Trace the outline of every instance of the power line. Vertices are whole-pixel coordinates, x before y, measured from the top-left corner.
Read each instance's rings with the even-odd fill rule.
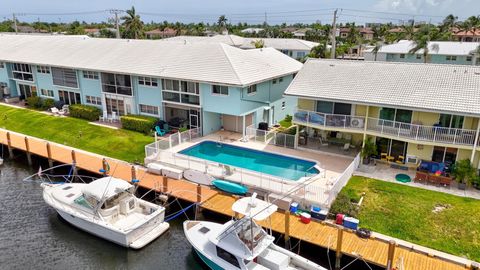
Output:
[[[81,15],[96,14],[105,13],[109,11],[110,10],[98,10],[96,11],[88,11],[78,12],[60,13],[21,13],[25,16],[64,16],[77,15]]]

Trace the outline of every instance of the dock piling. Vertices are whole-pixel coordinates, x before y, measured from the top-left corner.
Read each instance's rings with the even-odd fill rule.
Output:
[[[76,153],[73,149],[71,152],[72,161],[73,171],[73,175],[77,175],[78,174],[78,170],[76,165],[77,163]]]
[[[137,179],[137,173],[136,169],[134,165],[132,165],[131,168],[131,179],[132,181],[136,179]]]
[[[337,241],[336,250],[336,254],[335,269],[337,270],[341,269],[341,263],[342,251],[343,233],[343,228],[338,227]]]
[[[102,169],[101,171],[104,177],[107,175],[108,165],[107,161],[104,157],[102,160]]]
[[[165,194],[168,190],[168,178],[166,176],[162,176],[163,187],[163,191]]]
[[[285,232],[284,236],[285,246],[286,248],[290,249],[290,211],[287,210],[285,213]]]
[[[26,137],[24,138],[26,150],[27,160],[29,166],[32,166],[32,161],[30,149],[29,144],[28,137]]]
[[[388,270],[392,269],[393,267],[393,263],[395,252],[396,243],[394,240],[390,240],[389,243],[388,250],[387,265],[385,269]]]
[[[199,185],[198,183],[196,188],[197,192],[197,205],[195,207],[195,220],[196,220],[201,211],[201,207],[200,204],[202,201],[202,191],[200,183]]]
[[[10,132],[8,132],[6,133],[7,141],[7,145],[9,156],[9,158],[13,159],[13,149],[11,143],[11,137]]]
[[[51,149],[50,143],[47,142],[46,145],[47,154],[48,162],[50,168],[53,167],[53,162],[52,158]]]

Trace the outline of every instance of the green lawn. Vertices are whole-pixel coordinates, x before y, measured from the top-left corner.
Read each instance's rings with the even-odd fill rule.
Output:
[[[474,260],[480,262],[480,200],[470,199],[422,189],[361,177],[353,176],[341,192],[351,198],[359,198],[364,191],[365,196],[359,212],[360,226],[384,234],[442,251]],[[438,213],[431,212],[438,205],[444,205],[448,208]]]
[[[55,117],[31,110],[13,108],[8,106],[0,105],[0,127],[13,131],[59,143],[110,157],[132,162],[136,161],[143,163],[144,155],[144,145],[154,142],[154,138],[140,133],[120,129],[116,130],[108,128],[91,125],[87,121],[70,117]]]

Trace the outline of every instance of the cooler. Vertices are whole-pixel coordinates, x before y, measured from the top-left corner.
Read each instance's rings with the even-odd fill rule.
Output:
[[[339,225],[342,225],[344,220],[344,217],[346,217],[342,214],[337,214],[336,217],[336,221],[335,223]]]
[[[311,215],[307,213],[302,213],[300,216],[302,222],[306,224],[310,223],[311,219]]]
[[[298,204],[297,202],[293,202],[292,204],[291,202],[290,208],[290,212],[292,213],[296,213],[298,209]]]
[[[357,230],[358,228],[359,220],[352,217],[346,217],[344,220],[344,225],[345,227],[353,230]]]
[[[320,212],[322,211],[319,206],[314,206],[312,205],[310,209],[310,213],[312,218],[316,219],[323,220],[320,216]]]

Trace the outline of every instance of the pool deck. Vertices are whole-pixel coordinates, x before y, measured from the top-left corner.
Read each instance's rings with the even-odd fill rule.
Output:
[[[188,181],[171,179],[148,173],[145,168],[137,166],[118,160],[55,143],[13,132],[0,128],[0,143],[8,145],[12,148],[20,150],[65,164],[72,163],[74,158],[79,168],[96,173],[102,166],[102,162],[104,158],[110,163],[112,176],[129,181],[134,177],[140,180],[140,186],[149,190],[154,189],[159,192],[163,191],[175,197],[191,202],[201,202],[203,208],[227,216],[233,216],[231,208],[236,198],[221,193],[208,187],[198,185]],[[401,257],[404,261],[405,270],[424,270],[471,269],[472,261],[419,246],[400,240],[396,240],[397,244],[394,255],[394,263]],[[354,257],[360,256],[369,262],[385,268],[388,252],[388,241],[392,238],[373,233],[374,237],[367,240],[358,238],[352,231],[344,231],[341,249],[341,253]],[[291,216],[289,224],[290,228],[290,236],[313,244],[318,246],[335,250],[337,245],[338,228],[333,225],[314,221],[308,224],[301,223],[298,218]],[[285,234],[285,213],[277,212],[272,215],[271,223],[262,225],[282,234]],[[283,149],[285,154],[289,149]],[[163,183],[167,184],[166,188]]]

